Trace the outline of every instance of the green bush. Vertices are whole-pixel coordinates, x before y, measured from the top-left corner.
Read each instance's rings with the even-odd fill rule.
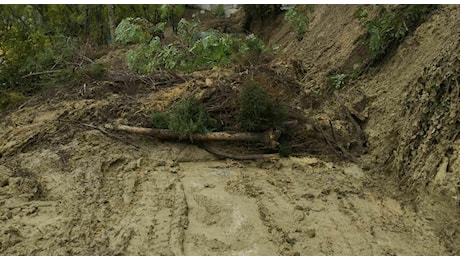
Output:
[[[295,29],[296,33],[296,36],[299,41],[303,39],[303,37],[307,30],[309,25],[309,18],[307,14],[295,6],[285,6],[281,9],[286,11],[285,12],[284,16],[287,21],[290,22],[291,26]],[[312,5],[307,5],[308,11],[314,10]]]
[[[137,43],[141,43],[147,40],[148,35],[142,25],[144,23],[148,23],[148,21],[144,19],[139,18],[133,19],[135,18],[124,18],[118,25],[115,30],[115,39],[118,43],[125,44]]]
[[[221,4],[219,4],[212,12],[213,16],[217,18],[225,18],[225,10],[223,5]]]
[[[372,61],[379,60],[388,52],[394,49],[404,38],[406,36],[428,17],[429,14],[437,5],[404,5],[401,7],[393,9],[388,9],[384,7],[380,7],[379,13],[374,17],[369,18],[369,11],[366,9],[359,9],[355,15],[360,21],[361,25],[365,27],[368,35],[366,42],[367,47],[370,52]]]
[[[329,78],[329,82],[332,87],[337,90],[341,88],[347,83],[348,79],[348,75],[344,74],[337,74],[333,76],[330,76]]]
[[[271,99],[266,90],[256,82],[250,82],[245,84],[239,98],[241,110],[240,114],[237,117],[237,121],[242,129],[252,131],[263,131],[272,128],[280,128],[287,115],[285,108],[276,103]]]
[[[178,36],[175,42],[167,44],[159,37],[152,36],[148,37],[139,37],[131,35],[131,32],[141,33],[136,29],[124,31],[120,30],[116,31],[117,38],[122,39],[126,39],[125,43],[130,39],[144,39],[139,46],[127,52],[126,60],[127,58],[128,67],[132,70],[142,74],[149,74],[159,70],[176,70],[189,72],[194,70],[207,69],[214,67],[224,67],[238,60],[241,56],[256,53],[262,53],[271,51],[255,35],[251,34],[244,38],[239,38],[212,30],[201,32],[198,29],[198,24],[194,22],[188,22],[182,18],[178,25]],[[145,35],[145,30],[140,34]],[[150,37],[151,40],[144,40]],[[136,25],[130,24],[136,28]],[[126,32],[129,36],[124,35]]]
[[[0,80],[4,85],[0,87],[7,89],[13,89],[28,95],[36,92],[56,79],[63,70],[73,67],[73,62],[78,52],[78,46],[77,41],[72,38],[60,35],[50,36],[45,36],[42,32],[38,31],[26,36],[25,40],[19,41],[7,40],[3,41],[4,45],[2,47],[5,51],[4,60],[1,66],[0,73]]]
[[[196,133],[205,133],[213,130],[216,124],[216,121],[209,117],[201,101],[193,97],[186,97],[173,105],[169,111],[165,112],[153,112],[151,117],[153,125],[158,128],[169,129],[178,133],[183,137],[189,137],[192,141],[192,135]]]

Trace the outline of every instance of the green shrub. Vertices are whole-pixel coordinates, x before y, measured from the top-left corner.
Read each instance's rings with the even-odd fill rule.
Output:
[[[248,82],[243,88],[239,98],[241,108],[241,112],[237,117],[237,121],[242,129],[252,131],[261,131],[273,128],[277,128],[281,127],[284,120],[286,119],[287,115],[285,108],[274,102],[267,93],[266,89],[255,82]]]
[[[347,83],[348,79],[348,75],[346,74],[337,74],[333,76],[330,76],[329,78],[329,82],[332,87],[337,90],[341,88]]]
[[[303,39],[303,37],[307,30],[309,25],[309,17],[296,6],[283,6],[281,10],[285,10],[285,12],[284,16],[287,21],[290,22],[291,26],[295,29],[296,33],[296,36],[299,41]],[[311,11],[314,7],[311,5],[307,5],[308,10]]]
[[[429,14],[437,5],[404,5],[401,7],[393,9],[388,9],[384,7],[380,7],[379,13],[374,17],[369,18],[369,11],[365,9],[360,9],[355,13],[355,17],[360,20],[361,25],[365,27],[367,31],[367,35],[366,46],[370,52],[372,61],[376,61],[380,59],[388,52],[394,49],[404,38],[406,36],[428,17]]]
[[[169,129],[178,133],[183,137],[189,137],[192,141],[192,135],[196,133],[205,133],[213,130],[216,123],[216,121],[210,118],[201,102],[197,99],[193,97],[186,97],[173,105],[169,111],[161,113],[162,112],[152,112],[152,121],[155,127],[160,128]]]
[[[219,4],[212,12],[213,16],[217,18],[225,18],[225,10],[223,5],[221,4]]]
[[[224,67],[239,59],[243,55],[268,52],[270,51],[253,33],[245,38],[239,38],[212,30],[201,32],[198,29],[198,24],[194,22],[188,22],[182,18],[178,25],[178,34],[177,41],[167,44],[159,37],[151,37],[152,40],[145,40],[137,47],[128,51],[126,56],[128,67],[132,70],[142,74],[149,74],[158,70],[177,70],[190,72],[195,70],[208,69],[214,67]],[[118,38],[125,39],[126,35],[117,35]],[[124,34],[124,31],[119,31],[115,34]],[[131,34],[129,39],[133,38]],[[145,39],[150,37],[143,37]]]
[[[115,39],[118,43],[125,44],[137,43],[141,43],[147,40],[148,35],[144,27],[143,29],[143,24],[150,23],[146,20],[141,18],[124,18],[118,25],[115,30]]]

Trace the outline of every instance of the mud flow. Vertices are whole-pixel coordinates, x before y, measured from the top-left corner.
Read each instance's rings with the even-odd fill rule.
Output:
[[[4,111],[0,116],[0,255],[380,255],[458,255],[460,242],[460,134],[460,77],[460,26],[460,7],[453,5],[442,5],[399,44],[386,59],[371,67],[341,89],[331,90],[328,79],[334,75],[348,72],[366,53],[362,50],[365,31],[353,14],[362,6],[317,5],[311,13],[309,28],[304,39],[298,39],[287,21],[279,17],[253,28],[268,44],[278,44],[283,51],[266,61],[254,66],[240,65],[182,74],[161,72],[149,77],[128,73],[123,58],[127,50],[113,50],[97,61],[108,67],[106,81],[89,81],[43,91],[19,106]],[[280,143],[290,148],[288,157],[280,157],[281,151],[246,143],[213,143],[208,145],[227,154],[256,156],[248,161],[214,153],[201,144],[184,140],[168,141],[106,129],[104,124],[122,124],[140,127],[152,127],[150,111],[163,111],[183,96],[192,95],[203,102],[209,114],[217,117],[222,126],[233,127],[237,105],[237,97],[242,85],[250,79],[262,83],[278,103],[289,104],[288,132],[280,136]],[[237,12],[229,22],[208,22],[207,27],[242,26]]]

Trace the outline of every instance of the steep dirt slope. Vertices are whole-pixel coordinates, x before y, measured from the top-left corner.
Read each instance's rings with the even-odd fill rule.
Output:
[[[348,129],[350,123],[337,101],[327,94],[327,76],[345,68],[360,57],[362,30],[353,14],[360,6],[315,6],[307,36],[298,43],[286,22],[278,20],[272,34],[271,43],[279,43],[287,51],[266,68],[242,71],[237,68],[194,73],[176,78],[140,78],[124,82],[123,62],[116,62],[108,81],[90,83],[52,91],[3,116],[0,125],[0,254],[5,255],[435,255],[458,254],[459,237],[456,183],[459,171],[458,114],[458,99],[459,7],[443,6],[403,42],[394,55],[338,92],[346,104],[368,118],[361,126],[367,137],[367,153],[351,162],[331,156],[307,156],[246,162],[220,159],[193,145],[158,141],[154,139],[113,133],[102,127],[106,123],[119,122],[147,126],[148,110],[165,108],[181,95],[190,94],[202,97],[224,89],[236,89],[247,79],[256,78],[265,82],[284,99],[290,100],[304,113],[319,121],[331,122],[335,130]],[[448,86],[446,91],[429,92],[428,87],[441,84]],[[113,52],[104,58],[108,62],[122,56],[124,52]],[[345,149],[353,149],[352,142]]]
[[[457,227],[460,216],[459,208],[460,198],[459,140],[460,118],[459,76],[460,31],[458,27],[460,20],[460,8],[455,5],[445,5],[439,7],[431,16],[403,41],[396,51],[383,62],[346,86],[338,92],[349,105],[365,116],[367,120],[361,124],[367,138],[368,155],[362,157],[362,166],[370,174],[381,176],[374,185],[397,198],[418,210],[429,219],[439,235],[454,254],[458,254],[457,246],[460,242],[460,232]],[[304,84],[306,93],[314,91],[321,93],[328,89],[327,77],[336,73],[348,73],[354,64],[361,61],[363,57],[363,30],[354,15],[359,6],[315,6],[315,11],[310,15],[311,21],[309,31],[301,42],[290,40],[289,25],[285,24],[270,40],[274,43],[279,43],[285,50],[287,59],[293,59],[303,64],[303,73],[299,78]],[[287,66],[295,73],[297,67],[288,62]],[[335,106],[326,100],[323,107]],[[283,63],[287,60],[281,57],[279,62]]]
[[[443,6],[402,43],[393,57],[356,85],[372,101],[369,105],[369,119],[366,129],[372,154],[372,158],[368,165],[381,165],[394,174],[398,187],[402,192],[402,199],[411,201],[421,214],[432,220],[437,232],[445,240],[453,254],[459,254],[458,245],[460,241],[460,231],[458,227],[460,216],[460,170],[458,161],[460,152],[459,140],[460,118],[460,55],[459,25],[460,19],[460,9],[456,6]]]

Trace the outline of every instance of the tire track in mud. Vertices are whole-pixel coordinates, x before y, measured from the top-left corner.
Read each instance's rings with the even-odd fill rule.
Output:
[[[139,150],[114,141],[95,130],[79,132],[68,142],[50,148],[37,146],[10,159],[10,165],[16,165],[29,174],[14,175],[15,168],[0,168],[3,185],[0,189],[0,217],[2,221],[0,253],[10,255],[392,255],[396,254],[415,255],[432,255],[447,254],[425,219],[409,209],[401,207],[400,203],[387,197],[381,197],[363,185],[365,174],[354,164],[337,164],[307,157],[243,163],[231,161],[213,161],[209,155],[194,146],[139,141]],[[43,190],[41,197],[34,197],[33,191],[38,184]]]
[[[184,246],[186,255],[312,255],[434,255],[445,254],[445,249],[441,245],[426,221],[408,209],[403,209],[398,202],[389,198],[381,198],[363,186],[364,174],[355,164],[336,165],[313,158],[292,158],[270,162],[252,163],[236,166],[223,162],[215,162],[203,164],[191,163],[180,165],[184,170],[183,183],[189,206],[189,227],[185,234]]]
[[[28,187],[14,185],[7,180],[13,180],[9,168],[1,168],[0,174],[6,181],[0,189],[0,202],[10,207],[1,209],[0,216],[4,226],[0,231],[9,236],[3,236],[0,242],[0,253],[13,255],[183,255],[182,242],[187,210],[183,190],[177,175],[171,173],[171,156],[178,152],[178,148],[159,145],[153,148],[149,146],[140,152],[113,141],[95,130],[78,132],[71,142],[50,149],[37,147],[33,150],[25,152],[10,160],[10,164],[19,166],[42,185],[47,192],[41,200],[23,201],[29,198],[19,199],[17,195]]]

